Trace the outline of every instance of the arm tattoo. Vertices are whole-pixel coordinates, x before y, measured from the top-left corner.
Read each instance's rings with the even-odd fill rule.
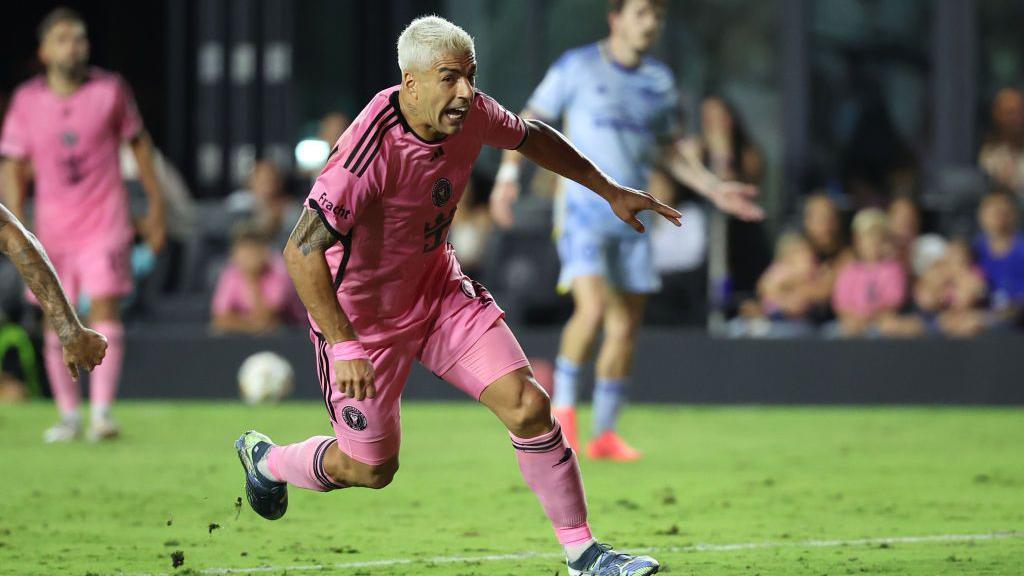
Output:
[[[290,240],[301,252],[306,257],[313,251],[322,251],[334,244],[337,240],[321,219],[319,215],[311,210],[304,210],[290,236]]]
[[[9,256],[22,276],[26,284],[36,297],[47,318],[63,343],[67,342],[74,332],[79,322],[61,286],[51,263],[35,239],[29,236],[28,243]]]

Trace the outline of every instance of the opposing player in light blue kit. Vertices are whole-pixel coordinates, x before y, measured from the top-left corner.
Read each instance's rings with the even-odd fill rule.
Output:
[[[721,181],[704,167],[698,155],[682,144],[678,95],[670,68],[646,54],[664,27],[665,0],[610,0],[608,18],[610,33],[608,39],[567,51],[553,64],[529,100],[522,116],[563,122],[566,135],[594,163],[618,181],[641,190],[647,188],[652,169],[659,165],[681,182],[711,200],[719,209],[745,220],[760,220],[763,211],[752,201],[758,190],[748,185]],[[604,329],[604,338],[597,358],[593,436],[586,450],[589,458],[628,461],[641,456],[614,431],[632,364],[636,333],[641,322],[647,295],[660,289],[660,280],[654,267],[650,235],[640,234],[617,218],[604,201],[579,184],[562,179],[555,226],[562,265],[558,288],[572,293],[575,309],[563,332],[555,375],[553,410],[573,448],[579,450],[575,411],[581,365],[589,359],[598,334]],[[499,226],[507,227],[513,224],[512,206],[519,194],[519,153],[506,151],[491,198],[492,215]],[[646,227],[651,224],[649,213],[640,218]]]

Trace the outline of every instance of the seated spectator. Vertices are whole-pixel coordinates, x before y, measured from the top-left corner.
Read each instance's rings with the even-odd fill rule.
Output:
[[[917,307],[931,322],[935,329],[946,335],[956,337],[967,337],[979,334],[985,328],[985,314],[980,308],[984,301],[986,293],[986,286],[981,270],[973,264],[969,244],[962,239],[948,243],[942,256],[928,267],[920,276],[915,285],[914,300]]]
[[[998,319],[1005,321],[1014,317],[1024,306],[1024,235],[1020,232],[1018,224],[1018,208],[1013,199],[1006,193],[992,192],[984,198],[979,209],[978,216],[981,233],[975,243],[974,248],[978,263],[984,273],[990,296],[990,304]]]
[[[818,192],[807,198],[804,205],[802,217],[802,231],[815,255],[818,267],[813,286],[815,298],[817,303],[812,315],[815,321],[821,322],[831,318],[830,302],[837,272],[852,257],[845,239],[838,209],[835,203],[826,193]]]
[[[889,235],[887,216],[883,211],[876,209],[866,209],[857,213],[853,222],[855,260],[844,265],[838,273],[832,303],[839,320],[838,333],[844,336],[913,336],[923,333],[923,324],[916,317],[902,316],[898,313],[906,301],[907,291],[906,272],[899,260],[895,258]]]
[[[239,223],[234,230],[230,262],[220,274],[212,301],[212,327],[216,332],[258,334],[271,332],[286,324],[295,323],[301,316],[299,302],[281,256],[270,249],[267,235],[257,223]]]
[[[998,92],[993,100],[991,112],[991,128],[985,139],[980,151],[978,161],[979,165],[997,187],[1010,191],[1019,197],[1024,197],[1024,97],[1019,90],[1012,88],[1004,88]]]
[[[254,164],[249,176],[246,189],[237,191],[228,196],[226,202],[227,208],[236,221],[246,220],[256,222],[269,236],[275,246],[283,246],[287,237],[298,218],[301,203],[289,197],[285,192],[283,178],[278,168],[272,161],[264,159]]]
[[[747,300],[740,305],[740,316],[730,323],[728,333],[733,337],[795,337],[813,333],[814,326],[810,319],[810,311],[820,302],[814,286],[819,270],[813,250],[805,237],[798,233],[788,233],[781,236],[777,243],[774,260],[761,277],[757,286],[759,301]]]
[[[896,255],[904,266],[906,270],[910,271],[910,259],[914,244],[921,232],[921,217],[919,208],[915,202],[908,197],[898,197],[891,202],[887,211],[891,238]]]

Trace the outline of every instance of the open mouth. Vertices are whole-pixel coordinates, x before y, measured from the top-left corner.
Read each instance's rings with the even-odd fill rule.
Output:
[[[468,112],[468,104],[463,106],[446,108],[443,115],[452,122],[457,123],[462,122],[465,118]]]

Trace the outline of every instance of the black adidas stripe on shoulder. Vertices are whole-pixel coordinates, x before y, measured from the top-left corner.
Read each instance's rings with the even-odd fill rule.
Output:
[[[357,144],[352,150],[343,167],[359,177],[363,175],[380,149],[385,133],[400,123],[400,113],[389,103],[381,109],[361,135]]]

